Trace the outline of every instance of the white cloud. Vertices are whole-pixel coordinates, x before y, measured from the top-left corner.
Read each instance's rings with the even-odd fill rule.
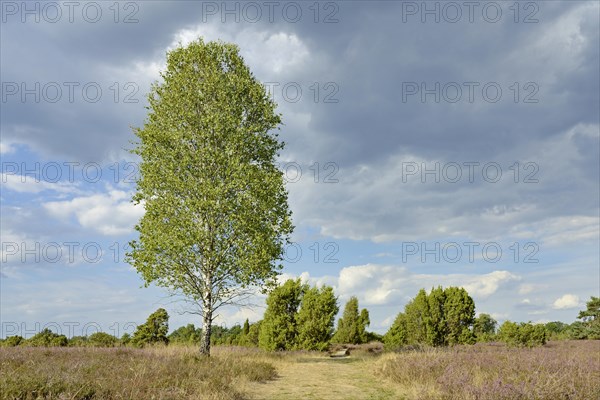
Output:
[[[109,193],[95,194],[89,196],[79,197],[66,201],[62,201],[48,202],[43,204],[44,208],[55,218],[67,218],[74,214],[78,221],[83,227],[91,229],[105,235],[121,235],[131,233],[135,225],[144,213],[144,207],[141,205],[134,205],[130,200],[131,196],[127,192],[118,190],[109,190]]]
[[[252,28],[248,28],[235,32],[224,31],[221,25],[202,24],[195,27],[178,31],[175,35],[169,49],[176,47],[179,43],[186,45],[200,37],[206,40],[221,40],[238,44],[242,55],[256,75],[263,79],[288,71],[293,68],[298,68],[303,66],[310,56],[308,48],[297,35],[283,32],[275,32],[259,31]]]
[[[6,306],[6,321],[18,321],[18,329],[28,333],[27,338],[40,329],[38,325],[43,327],[51,324],[59,329],[65,329],[64,334],[69,334],[69,325],[64,321],[71,321],[71,333],[81,335],[86,326],[95,325],[105,332],[114,333],[114,329],[122,329],[128,326],[135,328],[135,324],[128,321],[135,321],[140,324],[147,315],[145,310],[152,306],[152,294],[148,290],[135,292],[128,288],[113,282],[108,282],[104,279],[78,279],[64,278],[60,280],[49,280],[37,281],[38,275],[28,273],[27,277],[11,283],[11,287],[5,288],[7,294],[3,299],[3,317]],[[44,293],[44,296],[32,296],[31,293]],[[18,293],[30,293],[25,297],[19,297]],[[143,297],[146,303],[140,301]]]
[[[74,183],[64,182],[47,182],[42,179],[43,176],[38,176],[22,175],[2,173],[1,177],[3,188],[16,192],[23,193],[38,193],[47,190],[54,191],[60,193],[76,193],[79,191]]]
[[[597,217],[587,216],[580,216],[574,215],[574,216],[550,218],[540,223],[530,224],[530,229],[538,230],[538,234],[543,237],[543,244],[551,246],[558,246],[575,242],[590,241],[594,241],[597,243],[600,236],[600,227]]]
[[[571,294],[566,294],[555,300],[553,304],[553,308],[558,310],[563,309],[571,309],[579,307],[580,303],[580,300],[578,296]]]
[[[359,296],[366,304],[379,305],[388,304],[402,298],[402,292],[401,287],[410,281],[410,275],[405,267],[387,266],[372,264],[366,265],[354,266],[343,268],[339,273],[337,280],[337,288],[341,296],[345,298],[354,295]]]
[[[382,320],[381,321],[378,325],[378,327],[383,328],[387,330],[393,323],[395,320],[397,316],[397,315],[394,314],[387,317]]]
[[[501,286],[506,283],[520,280],[520,277],[507,271],[493,271],[491,273],[475,277],[468,283],[462,286],[473,296],[484,298],[494,294],[499,288]]]
[[[13,147],[11,143],[4,142],[0,142],[0,154],[6,154],[14,152],[15,150],[14,145]]]
[[[496,320],[499,321],[507,319],[509,316],[509,314],[507,313],[490,313],[490,316]]]
[[[247,319],[251,322],[255,322],[262,319],[266,307],[256,307],[248,308],[250,307],[236,309],[232,307],[229,308],[226,308],[219,311],[219,315],[215,318],[214,322],[215,324],[230,327],[237,323],[242,324]]]
[[[338,276],[310,277],[306,271],[299,275],[307,282],[311,284],[327,284],[332,285],[341,299],[346,299],[355,294],[364,305],[396,305],[414,297],[420,288],[430,289],[437,286],[458,286],[463,287],[475,298],[484,299],[489,297],[498,291],[501,287],[509,285],[513,282],[519,281],[521,277],[507,271],[494,271],[490,273],[481,275],[473,274],[416,274],[401,266],[368,264],[364,265],[344,267],[340,270]],[[296,276],[290,274],[286,274],[282,277],[283,281]]]
[[[531,293],[538,291],[547,287],[547,285],[537,284],[524,283],[519,286],[518,293],[522,295],[528,294]]]

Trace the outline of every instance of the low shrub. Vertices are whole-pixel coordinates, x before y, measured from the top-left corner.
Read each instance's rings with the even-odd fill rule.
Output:
[[[57,334],[46,328],[37,334],[30,338],[24,341],[23,344],[27,346],[40,347],[62,347],[68,345],[68,340],[65,335],[61,335]]]
[[[498,333],[498,338],[507,344],[513,346],[531,347],[544,345],[546,343],[548,334],[544,325],[528,323],[521,323],[519,324],[507,321],[502,324]]]
[[[112,335],[102,332],[97,332],[91,335],[90,334],[88,341],[90,345],[97,347],[113,347],[118,343],[118,339]]]
[[[17,346],[24,342],[24,338],[18,335],[13,335],[15,336],[10,336],[0,342],[0,345],[8,347],[12,347]]]

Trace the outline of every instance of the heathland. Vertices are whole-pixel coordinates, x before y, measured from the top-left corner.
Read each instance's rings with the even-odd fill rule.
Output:
[[[312,351],[291,351],[269,352],[254,348],[230,346],[216,346],[212,357],[199,356],[198,346],[157,346],[141,348],[123,347],[100,348],[94,347],[0,347],[0,395],[2,399],[316,399],[577,399],[583,400],[600,398],[600,341],[585,340],[571,341],[549,341],[543,346],[533,348],[511,347],[497,343],[481,343],[440,348],[414,347],[383,352],[381,345],[374,343],[350,347],[350,356],[338,359],[329,357],[327,353]]]

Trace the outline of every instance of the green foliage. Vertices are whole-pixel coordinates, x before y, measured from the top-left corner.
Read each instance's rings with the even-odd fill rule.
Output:
[[[488,314],[482,313],[474,320],[473,329],[473,333],[475,337],[478,342],[488,342],[493,340],[495,336],[497,324],[497,321]]]
[[[579,311],[578,319],[582,319],[582,325],[578,325],[572,329],[574,338],[581,339],[600,339],[600,297],[594,297],[593,295],[586,305],[586,310]]]
[[[144,205],[146,212],[137,226],[140,239],[132,241],[128,259],[142,276],[146,284],[154,283],[187,296],[201,308],[204,328],[201,353],[209,355],[211,328],[215,310],[249,293],[249,286],[274,285],[286,244],[293,229],[282,172],[277,167],[275,160],[284,145],[272,131],[282,123],[275,111],[276,105],[266,89],[251,73],[235,45],[198,39],[185,47],[178,47],[167,53],[167,67],[161,82],[153,85],[149,98],[149,114],[142,128],[134,130],[139,142],[133,153],[141,157],[140,174],[133,201]]]
[[[167,311],[162,308],[160,308],[149,316],[145,324],[138,325],[131,341],[135,346],[142,347],[146,345],[156,344],[160,343],[165,344],[169,343],[167,335],[168,331],[168,321],[169,317]]]
[[[428,334],[427,333],[427,324],[429,313],[429,305],[426,291],[422,288],[418,293],[416,297],[405,306],[408,343],[412,344],[419,343],[427,343]]]
[[[335,317],[339,310],[337,303],[337,298],[334,293],[332,287],[326,286],[320,288],[314,287],[306,290],[303,296],[302,301],[297,317],[297,322],[298,332],[296,346],[298,348],[308,350],[326,350],[332,337]]]
[[[570,325],[559,321],[553,321],[545,324],[546,331],[547,331],[549,340],[562,340],[569,339],[570,335],[569,331],[570,329]]]
[[[600,297],[591,296],[591,300],[586,303],[586,310],[579,311],[578,319],[582,319],[585,323],[586,322],[600,321]]]
[[[230,328],[214,325],[216,326],[212,326],[211,343],[217,345],[244,345],[243,332],[242,328],[238,323]]]
[[[463,288],[451,287],[444,289],[440,287],[432,289],[429,295],[424,289],[420,290],[415,298],[408,302],[403,312],[399,313],[396,319],[384,337],[385,346],[390,348],[411,344],[425,344],[433,346],[439,346],[474,343],[474,338],[472,327],[474,322],[475,306],[474,301]]]
[[[130,334],[128,333],[124,333],[121,337],[120,341],[122,345],[126,345],[130,344],[132,338]]]
[[[199,344],[202,336],[202,332],[201,328],[196,328],[193,323],[188,325],[180,327],[172,332],[168,337],[169,343],[186,344]]]
[[[243,334],[248,336],[250,327],[249,321],[250,320],[246,319],[243,326]]]
[[[68,341],[65,335],[59,335],[46,328],[37,334],[22,343],[28,346],[41,347],[58,347],[67,346]]]
[[[555,334],[559,334],[564,332],[568,329],[569,325],[563,322],[559,321],[552,321],[554,322],[549,322],[545,324],[545,327],[548,332],[548,333]]]
[[[97,332],[89,336],[88,341],[90,345],[97,347],[113,347],[118,343],[118,339],[112,335],[102,332]]]
[[[24,343],[25,339],[19,335],[13,335],[15,336],[10,336],[5,339],[0,341],[0,345],[2,346],[9,347],[14,347]]]
[[[448,318],[447,314],[448,310],[446,304],[447,300],[445,291],[440,287],[434,289],[433,288],[427,298],[428,307],[427,308],[428,312],[424,319],[426,330],[427,343],[434,346],[443,346],[448,344],[449,330],[449,325],[446,319]]]
[[[368,310],[364,309],[363,308],[359,314],[359,308],[358,299],[354,296],[346,303],[342,317],[338,321],[338,327],[332,339],[333,343],[338,343],[359,344],[368,342],[366,328],[370,323]]]
[[[80,347],[87,346],[88,344],[88,337],[86,336],[74,336],[69,339],[68,340],[68,346],[73,347]]]
[[[583,322],[579,321],[575,321],[570,325],[566,331],[569,338],[572,339],[579,340],[588,339],[588,330],[587,325]]]
[[[310,287],[299,279],[289,280],[272,291],[267,298],[267,308],[260,326],[258,337],[258,343],[261,348],[268,350],[287,350],[292,349],[325,350],[328,346],[332,336],[335,316],[339,310],[333,288],[328,286],[316,287]],[[248,341],[253,343],[254,339],[253,326],[249,326]]]
[[[372,342],[383,342],[383,340],[384,336],[375,332],[366,332],[366,341],[367,343]]]
[[[260,320],[255,323],[251,324],[250,325],[248,334],[246,340],[247,340],[247,344],[251,346],[259,346],[259,336],[261,328],[262,322],[264,321]]]
[[[238,324],[234,325],[230,328],[224,327],[225,326],[213,325],[211,328],[211,345],[237,345],[244,346],[257,345],[252,343],[251,343],[248,337],[251,326],[247,320],[248,324],[248,334],[244,334],[244,329]],[[176,344],[200,344],[202,337],[202,328],[196,328],[192,323],[174,330],[168,337],[169,339],[169,343]]]
[[[298,332],[297,327],[297,315],[304,293],[308,289],[308,285],[302,284],[300,278],[295,280],[289,279],[284,284],[273,289],[266,300],[267,306],[261,326],[259,337],[259,346],[266,350],[284,350],[294,348]]]
[[[540,324],[524,323],[520,323],[518,324],[510,321],[506,321],[501,326],[498,333],[498,338],[509,345],[523,347],[531,347],[544,345],[547,340],[547,332],[544,325]]]
[[[449,287],[444,290],[446,298],[444,305],[444,309],[448,332],[448,344],[452,345],[457,344],[470,344],[474,343],[474,337],[471,328],[474,322],[475,314],[475,303],[464,288],[453,287]]]
[[[366,327],[371,325],[370,324],[370,318],[368,310],[365,308],[363,308],[360,313],[359,318],[359,336],[361,343],[367,343],[369,339],[369,332],[366,331]]]
[[[409,325],[407,319],[408,318],[406,314],[401,312],[397,316],[395,320],[390,328],[383,337],[383,341],[387,349],[388,348],[395,348],[403,346],[409,344]]]

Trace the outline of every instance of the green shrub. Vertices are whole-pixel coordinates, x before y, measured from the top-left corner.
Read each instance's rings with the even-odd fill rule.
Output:
[[[560,321],[552,321],[554,322],[549,322],[545,324],[546,331],[548,332],[548,340],[564,340],[569,339],[569,324],[564,323]]]
[[[132,339],[130,334],[128,333],[124,333],[120,339],[121,345],[126,345],[130,344],[131,340]]]
[[[574,339],[600,339],[600,297],[596,297],[592,296],[590,300],[586,304],[586,310],[581,310],[577,318],[582,320],[574,322],[568,329],[570,337]]]
[[[73,347],[80,347],[87,346],[88,344],[88,337],[86,336],[74,336],[68,340],[68,346]]]
[[[383,338],[386,348],[395,348],[410,344],[425,344],[431,346],[441,346],[461,344],[471,344],[475,342],[475,335],[472,329],[475,319],[475,303],[464,288],[455,287],[439,288],[433,288],[429,294],[423,289],[405,306],[404,311],[398,314],[393,324]],[[482,325],[481,329],[488,329]]]
[[[187,344],[192,344],[199,345],[201,340],[201,335],[202,331],[200,328],[196,328],[193,323],[188,325],[180,327],[172,332],[168,337],[170,343]]]
[[[17,346],[23,343],[24,342],[24,338],[18,335],[13,335],[15,336],[10,336],[3,340],[2,340],[1,344],[2,346],[11,347]]]
[[[117,338],[112,335],[102,332],[97,332],[89,336],[89,344],[96,347],[112,347],[116,345],[118,341]]]
[[[331,341],[334,343],[343,344],[360,344],[368,342],[366,327],[370,325],[370,319],[368,310],[363,308],[359,313],[359,306],[358,297],[352,296],[346,304],[344,310],[342,317],[338,321],[337,329]]]
[[[262,320],[257,321],[257,322],[250,324],[248,334],[246,338],[248,345],[253,346],[258,346],[259,344],[259,334],[262,322]]]
[[[546,343],[548,334],[544,325],[528,323],[521,323],[519,324],[507,321],[502,324],[498,333],[498,338],[509,345],[523,347],[531,347],[544,345]]]
[[[68,340],[65,335],[59,335],[46,328],[40,332],[29,339],[25,340],[24,344],[28,346],[41,347],[56,347],[67,346]]]
[[[475,320],[473,326],[473,332],[475,336],[477,342],[489,342],[495,340],[495,334],[497,325],[497,321],[488,314],[482,313]]]
[[[145,324],[140,325],[137,327],[131,340],[132,344],[138,347],[142,347],[149,344],[168,344],[168,339],[167,335],[168,331],[168,322],[169,316],[166,310],[162,308],[160,308],[149,316]]]

